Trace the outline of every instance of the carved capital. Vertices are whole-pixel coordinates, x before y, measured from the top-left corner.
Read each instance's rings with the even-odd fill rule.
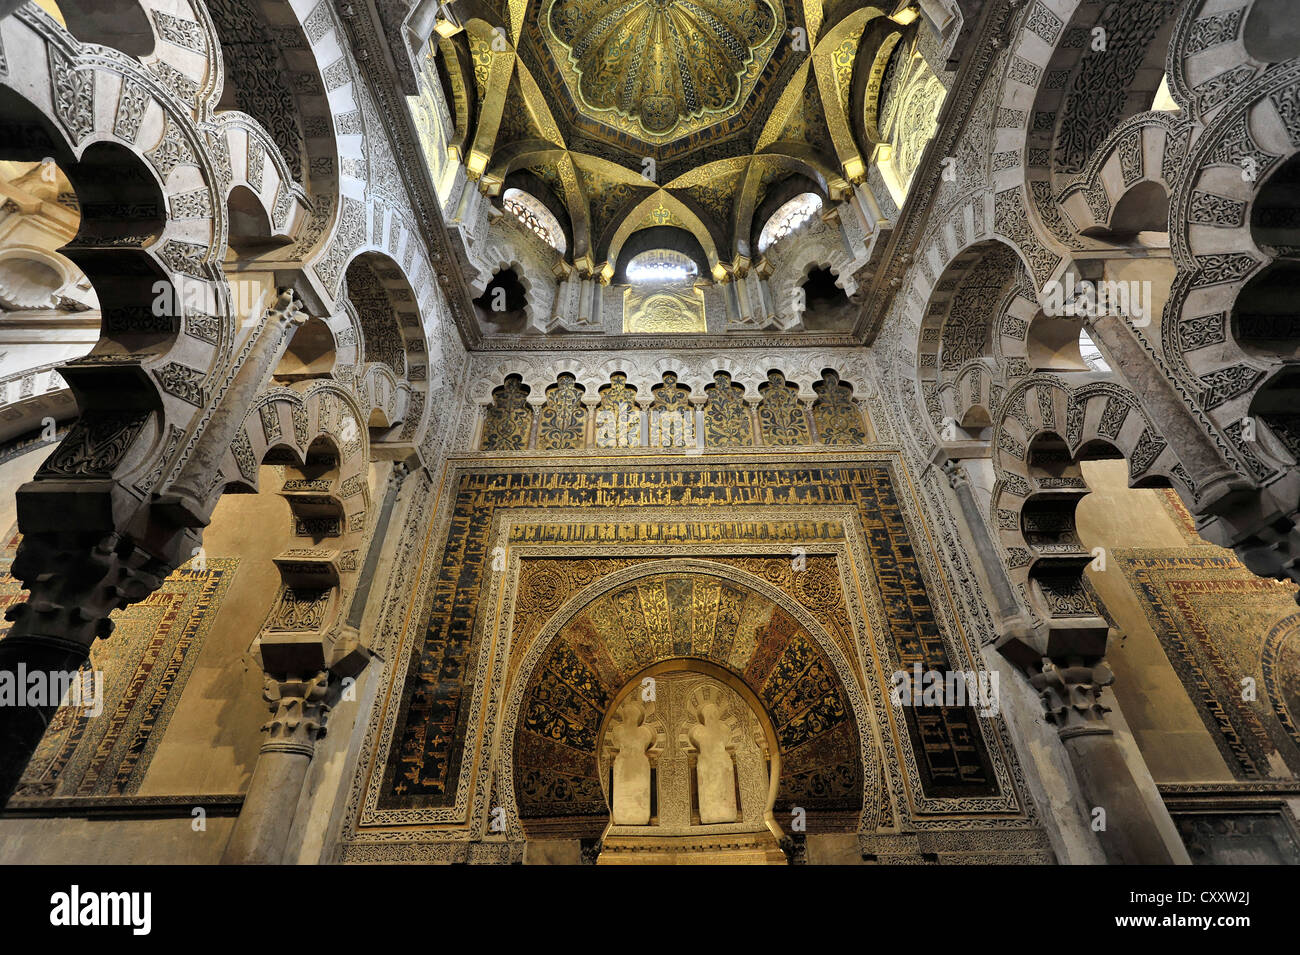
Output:
[[[304,324],[308,317],[303,308],[303,304],[296,296],[293,289],[286,287],[277,290],[277,298],[268,310],[266,317],[268,324],[275,323],[286,329]]]
[[[1030,682],[1039,694],[1047,720],[1057,727],[1062,740],[1076,736],[1110,734],[1113,730],[1105,723],[1104,714],[1110,710],[1099,701],[1103,690],[1114,682],[1114,675],[1106,664],[1100,661],[1091,664],[1078,660],[1056,662],[1044,656],[1039,672],[1031,675]]]
[[[393,467],[389,475],[388,480],[389,485],[395,489],[399,489],[407,477],[411,474],[413,469],[411,465],[405,462],[396,462]]]
[[[24,537],[10,572],[31,592],[27,600],[8,609],[4,617],[14,623],[9,637],[52,637],[89,647],[96,638],[107,638],[114,628],[109,613],[141,600],[159,588],[174,566],[144,551],[128,536],[110,533],[98,538],[72,538],[62,535],[38,533]]]
[[[325,735],[328,710],[328,672],[322,671],[305,678],[291,676],[281,679],[266,675],[264,683],[264,697],[272,716],[261,728],[269,735],[262,747],[262,752],[284,752],[312,756],[316,741]]]
[[[941,467],[951,486],[954,490],[969,486],[969,476],[965,469],[957,462],[951,459],[944,462]]]

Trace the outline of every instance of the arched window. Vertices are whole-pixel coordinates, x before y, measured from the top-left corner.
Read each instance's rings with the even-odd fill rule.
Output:
[[[814,193],[802,193],[789,200],[776,210],[764,226],[758,241],[758,253],[763,253],[776,242],[798,230],[811,220],[821,210],[822,202],[821,197]]]
[[[517,188],[510,188],[504,192],[502,202],[505,209],[510,212],[529,229],[562,254],[566,252],[566,242],[563,230],[558,220],[544,204],[532,195]]]
[[[630,283],[643,284],[667,284],[691,282],[698,277],[699,271],[697,263],[691,258],[683,253],[669,249],[654,249],[639,253],[629,260],[626,269],[627,278]]]
[[[1111,368],[1099,348],[1092,340],[1086,329],[1081,329],[1079,336],[1079,346],[1080,356],[1090,369],[1097,372],[1110,372]]]

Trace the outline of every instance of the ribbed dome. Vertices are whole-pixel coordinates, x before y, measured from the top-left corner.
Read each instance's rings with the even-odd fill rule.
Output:
[[[784,21],[767,0],[556,0],[549,9],[547,22],[567,61],[560,66],[582,106],[600,120],[654,140],[689,133],[740,109],[779,40],[778,26]]]

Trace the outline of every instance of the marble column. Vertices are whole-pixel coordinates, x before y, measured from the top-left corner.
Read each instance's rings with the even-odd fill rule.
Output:
[[[994,600],[993,613],[999,644],[1008,639],[1023,639],[1030,628],[1017,600],[996,547],[974,496],[967,471],[955,460],[945,460],[941,466],[957,498],[969,539],[974,546],[975,562],[985,578]]]
[[[169,516],[179,527],[201,527],[207,524],[214,490],[212,478],[219,472],[221,461],[242,425],[251,402],[266,386],[293,333],[308,318],[291,289],[281,289],[275,302],[267,312],[261,328],[253,333],[257,337],[229,387],[224,394],[181,473],[166,493],[160,496],[158,509]]]
[[[957,498],[979,568],[988,583],[999,650],[1026,671],[1045,708],[1046,720],[1055,726],[1092,818],[1093,830],[1109,862],[1125,864],[1186,864],[1190,862],[1154,784],[1133,744],[1124,745],[1104,717],[1109,710],[1100,700],[1104,688],[1113,682],[1113,676],[1100,657],[1069,657],[1048,646],[1054,658],[1045,657],[1042,638],[1035,635],[1017,601],[964,469],[956,461],[948,460],[941,465]],[[1095,814],[1104,810],[1104,820]]]
[[[314,753],[316,741],[324,735],[330,674],[320,671],[305,677],[266,678],[264,697],[271,709],[272,717],[262,728],[269,735],[261,749],[243,806],[222,858],[222,864],[277,864],[281,862],[308,768]]]
[[[1074,657],[1054,660],[1045,656],[1029,680],[1043,701],[1046,720],[1056,727],[1092,816],[1093,829],[1109,862],[1116,864],[1166,865],[1191,863],[1152,779],[1131,746],[1128,752],[1104,717],[1109,709],[1101,703],[1102,692],[1115,680],[1105,662]]]

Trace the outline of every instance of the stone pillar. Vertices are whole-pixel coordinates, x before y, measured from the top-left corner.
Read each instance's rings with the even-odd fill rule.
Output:
[[[345,625],[354,632],[359,631],[395,506],[397,497],[406,478],[413,470],[411,461],[419,460],[414,457],[405,461],[395,463],[389,476],[375,527],[351,602]]]
[[[694,428],[694,446],[688,446],[687,454],[701,454],[706,447],[704,409],[707,402],[707,396],[692,394],[688,399],[691,405],[691,412]]]
[[[750,420],[754,447],[760,447],[764,445],[759,412],[760,396],[751,396],[746,394],[744,398]]]
[[[262,747],[242,809],[222,858],[222,864],[280,864],[308,768],[313,755],[316,741],[324,735],[327,711],[328,673],[321,671],[306,677],[266,678],[264,697],[271,709],[272,717],[261,729],[269,735]]]
[[[537,448],[540,423],[540,414],[546,402],[545,388],[540,388],[538,393],[530,394],[526,399],[530,414],[530,424],[526,447],[531,450]]]
[[[741,324],[741,318],[734,276],[730,273],[726,273],[719,281],[720,290],[722,294],[724,302],[727,327],[733,327]]]
[[[384,542],[402,483],[412,470],[407,462],[394,463],[349,610],[338,632],[322,641],[302,642],[290,638],[282,645],[264,637],[260,649],[266,674],[264,699],[271,706],[272,718],[261,728],[270,735],[261,749],[241,812],[221,860],[223,864],[280,864],[318,738],[324,737],[326,718],[339,684],[331,684],[331,677],[355,677],[365,667],[370,655],[363,645],[359,631]],[[312,670],[317,663],[328,660],[328,667]],[[299,666],[308,677],[292,671]]]
[[[601,313],[601,285],[596,276],[582,276],[579,297],[579,307],[578,324],[585,326],[600,326],[603,321]]]
[[[883,213],[869,187],[864,182],[853,183],[853,190],[849,198],[849,203],[857,214],[860,222],[867,235],[871,235],[877,228],[880,223],[887,223],[887,218]]]
[[[1046,719],[1055,726],[1068,754],[1083,795],[1093,815],[1094,830],[1109,862],[1119,864],[1191,864],[1153,781],[1138,761],[1139,772],[1103,715],[1110,710],[1100,700],[1104,688],[1114,682],[1113,676],[1104,662],[1074,658],[1055,660],[1045,657],[1030,680],[1043,702]],[[1098,810],[1104,810],[1104,828],[1098,829]]]
[[[584,433],[584,449],[598,448],[597,439],[596,417],[600,400],[600,396],[596,388],[590,392],[584,393],[580,399],[586,410]]]
[[[1044,704],[1047,721],[1056,727],[1089,812],[1105,811],[1105,829],[1093,829],[1109,862],[1125,864],[1191,864],[1154,783],[1132,746],[1125,747],[1104,718],[1109,709],[1100,702],[1102,691],[1115,679],[1100,657],[1068,657],[1051,648],[1045,657],[1043,639],[1033,632],[1015,596],[964,469],[956,462],[948,459],[941,465],[957,498],[981,570],[994,601],[993,614],[999,651],[1029,671],[1030,682]]]

